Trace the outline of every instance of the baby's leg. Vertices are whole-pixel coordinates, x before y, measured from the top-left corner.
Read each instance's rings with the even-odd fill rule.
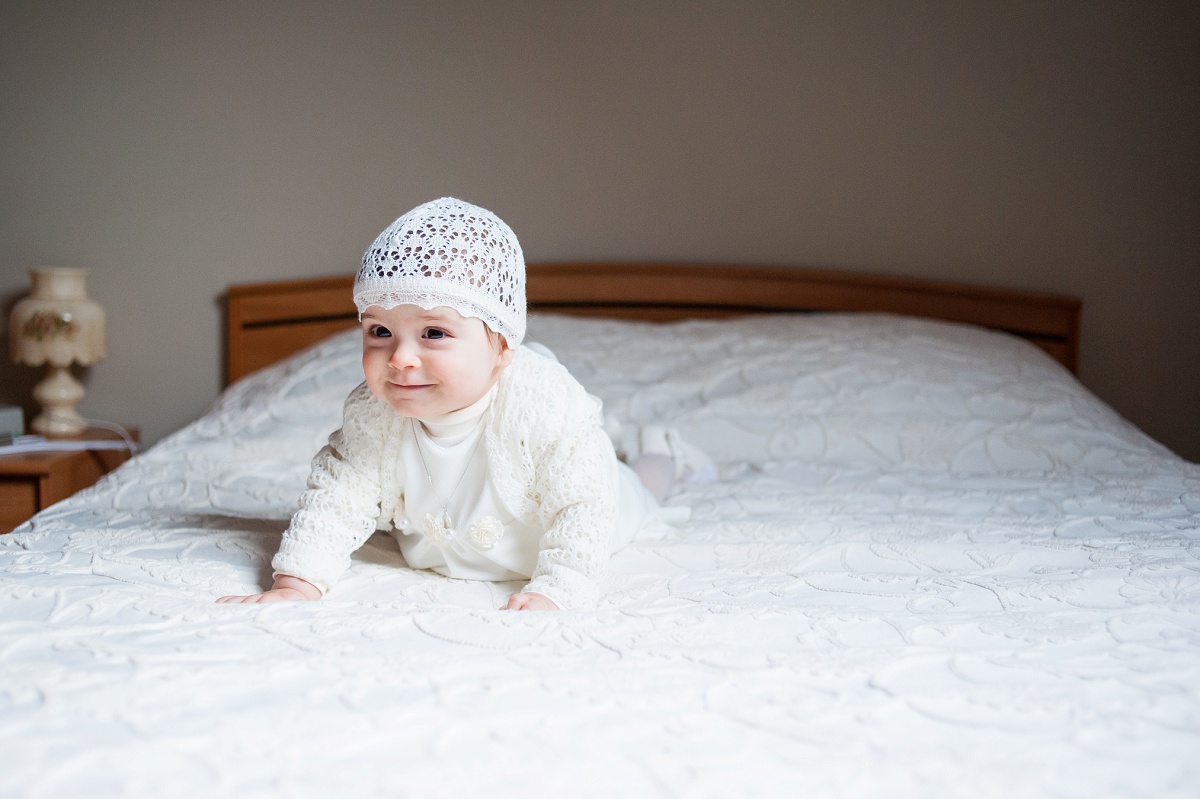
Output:
[[[642,484],[660,505],[678,480],[694,483],[709,482],[716,479],[717,471],[712,461],[705,453],[684,441],[676,430],[655,426],[635,427],[621,424],[612,416],[606,419],[605,427],[622,459],[638,477]]]
[[[660,454],[644,454],[632,460],[628,465],[637,475],[642,483],[646,487],[659,503],[662,503],[673,485],[676,466],[671,456]]]

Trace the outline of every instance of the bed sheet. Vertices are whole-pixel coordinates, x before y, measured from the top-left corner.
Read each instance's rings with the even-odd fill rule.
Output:
[[[521,614],[494,610],[520,585],[457,581],[406,568],[392,539],[378,534],[358,553],[348,576],[319,603],[218,607],[213,598],[261,585],[314,453],[335,426],[343,395],[361,379],[354,334],[337,337],[229,388],[209,414],[0,541],[0,796],[458,796],[484,790],[495,796],[1196,796],[1200,780],[1200,470],[1141,434],[1029,344],[975,328],[876,315],[829,315],[661,325],[534,316],[529,327],[599,397],[616,425],[670,423],[715,457],[719,480],[684,487],[669,500],[693,508],[688,526],[616,553],[605,599],[594,613]]]

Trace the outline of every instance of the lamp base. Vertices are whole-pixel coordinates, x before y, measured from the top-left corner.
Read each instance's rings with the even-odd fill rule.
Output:
[[[71,373],[69,367],[51,366],[49,375],[34,388],[33,395],[42,407],[42,413],[31,422],[31,429],[35,432],[48,437],[67,437],[77,435],[85,430],[87,426],[86,422],[74,408],[85,395],[84,387]]]

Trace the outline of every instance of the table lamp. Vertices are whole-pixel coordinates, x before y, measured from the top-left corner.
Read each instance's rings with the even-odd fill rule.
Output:
[[[32,430],[48,437],[64,437],[80,434],[88,425],[74,408],[85,395],[84,386],[71,374],[71,363],[89,365],[105,358],[105,315],[103,309],[86,294],[87,269],[49,268],[31,269],[32,293],[16,304],[10,317],[10,349],[13,362],[33,366],[49,363],[48,376],[35,387],[33,394],[43,410],[31,423]]]

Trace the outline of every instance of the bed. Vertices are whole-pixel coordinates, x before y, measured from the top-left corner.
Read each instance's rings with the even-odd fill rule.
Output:
[[[495,610],[520,585],[458,581],[407,568],[391,538],[377,534],[357,553],[351,571],[321,602],[227,607],[214,598],[260,587],[316,450],[337,424],[342,398],[361,378],[348,278],[230,287],[227,337],[230,384],[208,414],[0,540],[0,740],[6,753],[0,796],[496,796],[1195,797],[1200,784],[1200,469],[1148,438],[1077,382],[1079,302],[1066,298],[814,270],[655,264],[557,264],[529,268],[530,340],[549,346],[621,424],[669,423],[716,461],[716,480],[684,484],[667,501],[692,508],[688,523],[617,552],[600,607],[585,613],[514,613]]]

